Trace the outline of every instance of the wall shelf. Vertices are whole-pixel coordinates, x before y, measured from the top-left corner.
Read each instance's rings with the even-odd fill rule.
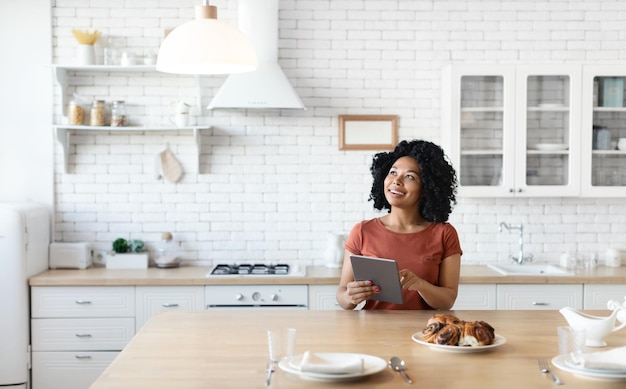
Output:
[[[199,170],[201,149],[201,131],[210,129],[212,127],[202,126],[195,126],[175,127],[171,126],[157,127],[132,126],[122,127],[98,126],[72,125],[53,125],[55,139],[61,145],[63,158],[63,165],[64,173],[68,173],[68,165],[69,149],[71,142],[71,134],[76,131],[115,132],[147,132],[170,131],[192,131],[194,139],[197,159],[196,160],[198,170]]]
[[[68,101],[67,97],[68,77],[68,72],[72,71],[77,72],[82,72],[86,73],[90,72],[103,73],[121,73],[125,72],[136,73],[146,72],[148,73],[153,72],[165,75],[169,74],[167,73],[158,72],[155,65],[132,65],[128,66],[112,65],[86,65],[82,66],[72,65],[62,65],[56,64],[52,66],[55,79],[61,88],[61,114],[65,116],[66,114],[66,108]],[[202,109],[202,91],[200,85],[200,76],[195,74],[195,78],[197,94],[196,98],[199,109]]]

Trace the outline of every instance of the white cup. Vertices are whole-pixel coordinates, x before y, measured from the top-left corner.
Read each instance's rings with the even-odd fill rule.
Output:
[[[607,267],[620,267],[621,265],[621,251],[617,249],[613,248],[610,248],[606,250],[605,255],[605,263]]]
[[[134,60],[132,56],[127,52],[123,52],[121,57],[120,64],[122,66],[129,66],[134,65]]]
[[[626,138],[620,138],[617,144],[617,148],[620,150],[626,151]]]
[[[170,116],[170,121],[178,127],[184,127],[189,125],[189,114],[187,113],[178,113],[171,117]]]

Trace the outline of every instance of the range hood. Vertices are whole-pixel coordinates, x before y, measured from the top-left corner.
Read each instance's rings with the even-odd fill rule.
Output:
[[[278,64],[278,0],[239,0],[238,11],[240,30],[249,37],[257,53],[259,67],[254,71],[229,75],[225,82],[209,104],[208,109],[305,109],[301,100]]]

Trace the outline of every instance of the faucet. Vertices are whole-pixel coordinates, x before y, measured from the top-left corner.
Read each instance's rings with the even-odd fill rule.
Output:
[[[524,254],[523,236],[523,232],[524,228],[522,222],[518,225],[510,225],[502,221],[499,226],[499,232],[502,232],[504,227],[508,230],[519,230],[519,252],[518,257],[510,256],[511,259],[520,265],[527,261],[532,261],[533,255],[531,254],[525,257]]]

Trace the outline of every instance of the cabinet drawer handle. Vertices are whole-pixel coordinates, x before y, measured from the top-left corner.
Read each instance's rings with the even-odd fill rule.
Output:
[[[176,303],[165,303],[161,305],[163,306],[161,307],[168,308],[176,307],[180,306]]]
[[[90,334],[78,333],[74,335],[77,337],[80,338],[89,338],[93,335]]]
[[[549,305],[549,303],[541,302],[533,302],[532,305],[539,306],[545,306]]]
[[[87,300],[75,300],[75,303],[81,305],[86,305],[91,304],[91,301]]]
[[[75,355],[75,358],[78,359],[82,360],[91,359],[91,356],[87,355]]]

